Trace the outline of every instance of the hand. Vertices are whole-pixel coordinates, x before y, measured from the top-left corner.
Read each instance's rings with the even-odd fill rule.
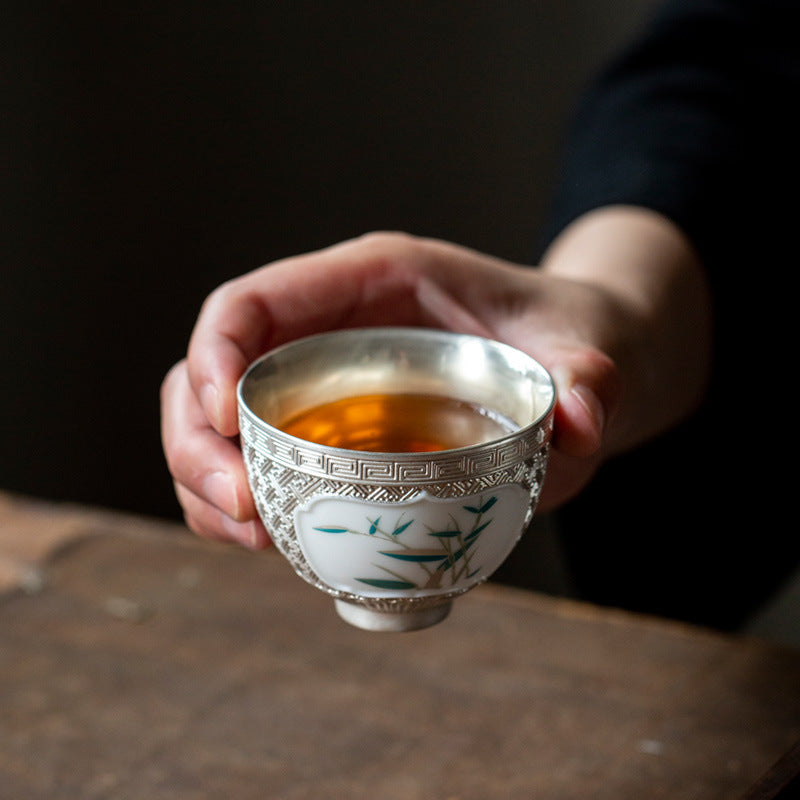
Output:
[[[399,234],[372,234],[324,250],[274,263],[222,285],[205,301],[190,341],[187,357],[172,369],[162,385],[162,436],[166,457],[188,525],[199,535],[258,548],[268,545],[269,535],[259,523],[235,437],[238,433],[235,386],[250,361],[278,344],[312,333],[346,327],[401,325],[437,327],[502,340],[530,354],[552,372],[558,392],[551,462],[539,509],[554,508],[579,491],[590,479],[612,444],[607,437],[621,391],[620,368],[614,357],[637,329],[638,314],[616,294],[602,287],[515,265],[451,244]]]

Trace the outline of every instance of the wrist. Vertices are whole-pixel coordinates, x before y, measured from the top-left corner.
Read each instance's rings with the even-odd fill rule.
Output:
[[[646,209],[619,206],[604,208],[586,214],[567,227],[546,252],[540,266],[546,275],[592,287],[605,297],[606,317],[598,326],[596,344],[616,362],[621,380],[621,398],[618,412],[609,427],[604,448],[608,455],[630,448],[671,427],[693,411],[703,396],[710,370],[711,330],[710,297],[702,264],[682,231],[667,218]]]

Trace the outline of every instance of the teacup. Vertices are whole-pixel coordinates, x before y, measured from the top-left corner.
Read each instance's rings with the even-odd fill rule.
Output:
[[[366,630],[405,631],[431,626],[448,616],[453,599],[488,579],[507,557],[532,519],[547,468],[555,399],[554,383],[545,369],[530,356],[497,341],[439,330],[388,327],[337,331],[300,339],[278,347],[255,361],[241,378],[238,388],[241,445],[249,483],[260,516],[277,547],[304,580],[332,596],[340,618]],[[317,442],[296,434],[298,418],[318,419],[322,412],[324,425],[306,429],[326,432]],[[435,441],[402,450],[393,444],[418,428]],[[363,402],[376,403],[384,412],[363,423]],[[446,414],[429,425],[424,409],[442,406]],[[402,417],[405,403],[417,403],[415,417]],[[380,441],[391,441],[391,451],[367,449]],[[402,429],[399,434],[367,430],[368,426]],[[342,416],[328,415],[333,407],[345,409]],[[460,418],[447,416],[453,408]]]

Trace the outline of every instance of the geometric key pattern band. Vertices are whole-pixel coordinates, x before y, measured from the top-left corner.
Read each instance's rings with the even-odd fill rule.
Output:
[[[389,454],[342,452],[305,442],[265,430],[259,423],[244,413],[240,415],[240,430],[242,439],[249,447],[278,464],[319,477],[357,482],[403,485],[408,483],[423,484],[454,480],[484,475],[525,462],[538,451],[546,449],[552,425],[552,415],[548,424],[536,426],[526,434],[516,436],[502,445],[491,444],[454,452],[407,454],[398,459]]]

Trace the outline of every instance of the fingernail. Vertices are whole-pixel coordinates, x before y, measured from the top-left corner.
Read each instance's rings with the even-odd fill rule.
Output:
[[[256,522],[241,523],[229,518],[223,519],[223,526],[228,534],[238,543],[250,549],[261,549],[264,545],[262,539],[261,530]]]
[[[556,385],[558,391],[563,392],[569,391],[572,387],[574,381],[572,373],[562,366],[555,366],[550,369],[550,373],[553,380]]]
[[[571,394],[577,399],[591,417],[596,420],[600,432],[604,432],[606,421],[605,410],[597,395],[586,387],[580,384],[574,384],[570,389]]]
[[[232,478],[226,472],[216,471],[206,476],[203,482],[203,491],[205,498],[217,508],[229,516],[236,518],[240,512],[238,498]]]
[[[568,370],[561,367],[556,367],[550,372],[560,394],[569,393],[575,397],[590,417],[596,420],[601,432],[605,429],[606,420],[604,407],[595,393],[583,385],[575,382],[574,375]]]
[[[205,413],[214,426],[218,425],[220,418],[220,412],[219,395],[215,386],[210,383],[205,383],[199,391],[199,399]]]

